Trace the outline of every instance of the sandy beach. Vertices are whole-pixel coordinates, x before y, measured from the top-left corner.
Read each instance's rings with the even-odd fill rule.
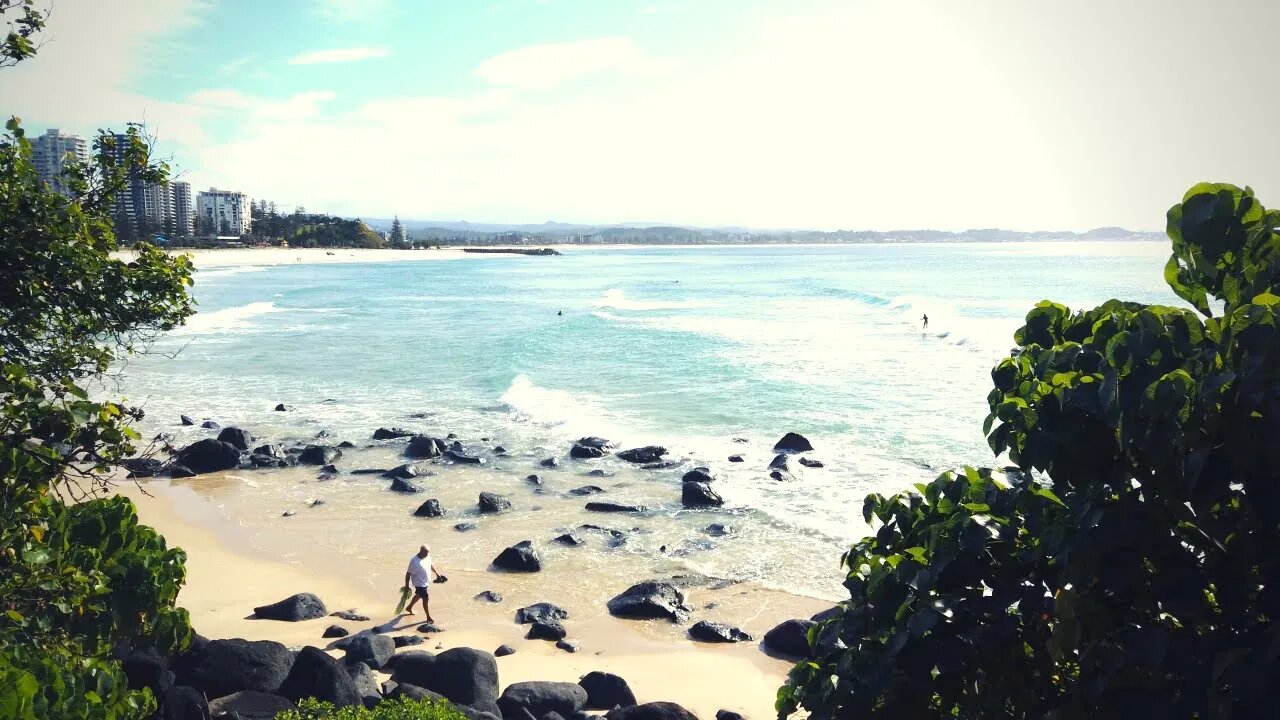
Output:
[[[329,648],[331,641],[320,638],[325,627],[336,622],[354,633],[379,624],[394,623],[391,633],[416,635],[417,618],[391,614],[404,566],[414,548],[405,548],[402,556],[380,558],[387,572],[373,581],[358,559],[337,554],[327,549],[281,547],[293,561],[281,562],[242,524],[227,516],[219,504],[189,486],[158,480],[139,485],[124,481],[118,489],[137,503],[142,521],[160,530],[170,544],[182,547],[187,553],[187,581],[178,602],[190,612],[195,631],[211,639],[237,637],[275,640],[294,648],[309,645]],[[501,685],[528,680],[575,681],[593,669],[624,676],[641,702],[664,700],[680,703],[705,719],[724,708],[752,718],[772,716],[774,696],[792,663],[766,655],[757,644],[707,645],[645,631],[648,625],[668,625],[665,621],[621,621],[601,611],[590,617],[573,613],[566,623],[581,650],[571,655],[549,642],[523,639],[527,627],[511,621],[516,609],[537,600],[557,600],[529,595],[505,581],[506,575],[455,569],[439,562],[451,582],[433,587],[432,613],[444,632],[425,636],[425,644],[402,649],[437,651],[458,646],[492,651],[504,642],[517,650],[515,654],[498,659]],[[295,623],[252,619],[252,609],[299,592],[311,592],[322,598],[330,611],[353,609],[372,618],[368,623],[346,622],[333,617]],[[481,588],[502,592],[505,601],[495,606],[472,598]],[[269,539],[268,545],[291,543],[287,531]],[[827,604],[808,600],[804,606],[816,612]]]

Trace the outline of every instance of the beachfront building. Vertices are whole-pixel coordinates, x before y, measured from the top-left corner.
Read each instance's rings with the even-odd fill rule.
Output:
[[[252,224],[251,214],[251,199],[244,193],[211,188],[207,191],[201,191],[197,198],[197,221],[202,235],[227,235],[239,237],[249,232]]]
[[[48,129],[45,134],[35,137],[32,142],[33,162],[40,179],[47,184],[55,191],[68,196],[70,192],[62,176],[64,165],[70,160],[76,160],[82,163],[87,163],[89,159],[88,143],[82,137],[56,129]]]
[[[194,223],[195,219],[193,201],[190,183],[184,182],[171,182],[169,186],[172,196],[173,227],[172,231],[175,236],[191,236],[194,232]]]

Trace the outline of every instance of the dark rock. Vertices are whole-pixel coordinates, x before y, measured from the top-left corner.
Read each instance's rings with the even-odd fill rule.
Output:
[[[603,438],[595,437],[583,437],[573,444],[570,451],[570,456],[579,459],[590,459],[599,458],[609,453],[614,445],[609,441]]]
[[[342,456],[341,451],[334,447],[319,445],[307,445],[298,456],[298,462],[302,464],[313,465],[329,465]]]
[[[414,494],[422,492],[422,488],[414,483],[410,480],[397,477],[392,479],[391,484],[388,489],[394,492],[409,494]]]
[[[432,634],[444,632],[444,629],[432,623],[423,623],[418,626],[417,631],[424,634]]]
[[[688,631],[690,637],[703,642],[716,643],[733,643],[753,640],[754,638],[749,634],[736,627],[724,624],[703,620],[694,624]]]
[[[532,623],[525,637],[526,639],[545,640],[555,641],[563,639],[567,636],[567,632],[563,625],[559,621],[551,620],[546,621],[536,621]]]
[[[719,523],[711,523],[705,530],[708,534],[714,537],[720,537],[734,533],[733,527]]]
[[[612,477],[613,473],[603,469],[598,468],[590,470],[586,475],[590,477]]]
[[[516,624],[526,624],[536,622],[554,622],[566,619],[570,616],[567,611],[551,603],[541,602],[518,609],[515,616]]]
[[[475,595],[473,599],[477,600],[481,600],[492,603],[501,603],[504,597],[498,592],[490,590],[486,590]]]
[[[290,410],[290,408],[284,404],[280,403],[275,406],[274,411],[281,412],[285,412]]]
[[[768,468],[782,470],[789,473],[792,472],[792,468],[790,464],[790,457],[785,454],[777,454],[769,464]]]
[[[478,506],[481,513],[498,513],[513,508],[509,499],[491,492],[483,492],[479,494]]]
[[[212,439],[202,439],[180,450],[176,457],[177,464],[181,465],[197,474],[202,474],[229,470],[237,468],[240,462],[240,450],[229,443]]]
[[[607,606],[610,613],[618,617],[635,618],[666,618],[676,622],[685,622],[689,609],[685,603],[685,597],[682,591],[670,583],[654,581],[646,581],[632,586],[620,594],[609,600]]]
[[[559,467],[559,462],[555,457],[550,457],[540,461],[539,466],[547,468],[554,468]]]
[[[685,473],[682,477],[682,482],[693,482],[710,483],[716,479],[711,473],[709,469],[705,467],[697,467]]]
[[[653,463],[658,461],[668,452],[666,448],[658,446],[646,446],[644,447],[628,449],[617,453],[617,457],[628,462],[639,464]]]
[[[484,464],[484,459],[476,456],[467,454],[458,449],[450,449],[443,453],[444,458],[455,463],[464,464]]]
[[[459,441],[453,441],[455,442],[449,443],[448,448],[444,454],[447,458],[449,451],[463,452],[464,448],[463,444]]]
[[[770,478],[776,481],[782,482],[795,480],[795,476],[784,472],[780,470],[772,470],[769,475]]]
[[[557,648],[569,653],[576,653],[580,647],[577,643],[569,641],[565,639],[559,639],[555,644]]]
[[[349,630],[335,624],[327,627],[322,634],[322,638],[334,638],[345,637],[349,635]]]
[[[405,451],[405,455],[412,458],[427,459],[440,457],[446,449],[444,441],[437,438],[422,436],[415,436],[410,439]]]
[[[796,433],[788,432],[772,447],[775,452],[790,453],[796,453],[810,451],[814,449],[812,445],[808,439]]]
[[[216,422],[211,420],[207,420],[201,423],[201,427],[205,429],[219,429],[221,426]]]
[[[242,691],[275,692],[287,677],[294,661],[294,656],[283,644],[272,641],[250,641],[242,639],[200,640],[187,653],[173,663],[176,683],[193,687],[209,697],[219,698]]]
[[[254,448],[252,452],[253,456],[262,456],[268,458],[284,460],[286,455],[282,445],[273,443],[269,443]]]
[[[389,673],[396,682],[408,682],[415,685],[417,681],[424,681],[432,674],[435,660],[434,653],[418,650],[395,654],[384,667],[383,671]]]
[[[278,694],[295,702],[306,697],[312,697],[341,707],[363,704],[352,679],[339,662],[324,652],[314,647],[307,646],[300,650],[287,677],[279,689]]]
[[[653,702],[644,704],[614,709],[605,714],[605,720],[698,720],[696,715],[677,704],[668,702]]]
[[[416,464],[410,463],[405,463],[389,470],[384,471],[383,476],[388,477],[402,479],[410,479],[415,478],[422,474]],[[364,471],[359,474],[364,474],[371,471]]]
[[[542,569],[541,560],[531,541],[526,540],[505,549],[493,560],[493,566],[507,570],[521,572],[536,572]]]
[[[796,657],[808,657],[812,653],[807,637],[808,630],[816,624],[813,620],[792,619],[783,622],[766,633],[763,640],[765,648],[780,654]]]
[[[629,505],[607,502],[588,502],[585,506],[585,510],[596,512],[608,512],[612,513],[625,512],[645,512],[648,508],[644,506]]]
[[[817,623],[822,623],[840,616],[843,612],[843,608],[840,606],[834,606],[813,615],[810,619]]]
[[[169,468],[168,474],[173,478],[185,478],[194,477],[198,474],[192,470],[182,465],[174,465]]]
[[[392,638],[385,635],[370,633],[361,633],[350,638],[341,645],[346,654],[345,659],[347,663],[363,663],[375,670],[383,668],[395,651],[395,644]]]
[[[344,611],[336,611],[330,614],[331,617],[337,617],[346,620],[356,622],[366,622],[370,620],[370,617],[365,615],[354,612],[354,610],[346,610]]]
[[[161,472],[164,466],[164,462],[156,458],[149,458],[142,457],[138,458],[130,458],[123,461],[122,466],[129,471],[128,478],[143,478],[152,477]]]
[[[155,718],[159,720],[209,720],[210,716],[208,704],[203,694],[193,688],[185,686],[175,686],[169,688],[159,699],[161,707]]]
[[[143,650],[130,653],[122,660],[122,668],[127,678],[129,688],[133,690],[140,690],[148,687],[158,699],[173,685],[173,678],[164,659],[155,650]]]
[[[525,477],[525,481],[535,485],[542,485],[542,479],[536,474],[531,474]]]
[[[181,425],[186,426],[193,426],[196,424],[193,418],[185,414],[180,416]]]
[[[587,692],[577,683],[533,681],[531,682],[519,682],[508,685],[497,702],[504,718],[516,717],[521,709],[526,710],[536,718],[542,718],[545,714],[553,712],[565,717],[583,708],[587,702]]]
[[[353,475],[388,475],[394,472],[395,469],[390,470],[382,468],[365,468],[363,469],[356,469],[349,471]]]
[[[218,440],[232,445],[242,452],[247,452],[250,448],[255,439],[252,434],[245,430],[233,427],[229,427],[222,430],[217,437]]]
[[[321,467],[320,472],[324,474],[334,475],[338,473],[339,471],[336,465],[328,464]]]
[[[603,488],[592,485],[588,485],[568,490],[569,494],[577,496],[584,496],[604,492]]]
[[[672,461],[663,461],[644,464],[640,467],[647,470],[663,470],[675,468],[680,466],[683,463],[677,459]]]
[[[455,531],[462,532],[466,532],[477,529],[478,525],[473,522],[462,522],[454,525]]]
[[[424,642],[422,636],[406,635],[392,636],[392,638],[395,648],[399,648],[418,645]],[[425,632],[421,626],[418,631]]]
[[[417,659],[411,662],[400,661],[396,663],[393,678],[397,683],[406,682],[440,693],[456,704],[465,705],[482,712],[498,713],[498,668],[493,654],[469,648],[455,648],[440,653],[428,661]]]
[[[389,428],[381,427],[374,431],[372,438],[375,440],[382,440],[395,439],[408,437],[412,437],[416,434],[411,431],[398,428]]]
[[[554,541],[567,546],[578,546],[584,544],[585,541],[578,536],[572,533],[565,533],[555,538]]]
[[[810,468],[823,468],[824,464],[823,462],[805,457],[800,457],[799,462],[802,466]]]
[[[361,663],[342,666],[352,680],[357,692],[365,706],[371,708],[380,702],[382,697],[377,680],[369,666]]]
[[[389,700],[395,700],[401,698],[417,701],[428,700],[446,700],[443,695],[409,683],[395,683],[393,687],[386,693],[385,697]]]
[[[732,711],[721,709],[716,713],[716,720],[747,720],[744,716],[739,713]]]
[[[500,445],[493,447],[492,452],[496,454],[505,454],[509,451],[503,446]]]
[[[682,503],[685,508],[718,507],[724,504],[723,498],[704,482],[684,482],[682,488]]]
[[[498,647],[494,652],[495,657],[504,657],[515,653],[515,649],[507,645],[503,644]]]
[[[270,693],[255,691],[239,691],[210,701],[208,706],[211,717],[216,718],[224,717],[239,720],[272,720],[281,712],[296,710],[295,704],[286,698]]]
[[[593,709],[609,709],[620,706],[627,707],[637,704],[634,694],[625,680],[619,676],[606,672],[592,671],[581,678],[578,684],[585,690],[588,696],[586,707]]]
[[[413,516],[420,517],[441,517],[447,513],[440,504],[439,500],[433,498],[426,501],[416,509]]]
[[[741,463],[745,461],[742,455],[735,454],[728,456],[727,461],[734,463]]]
[[[272,604],[254,608],[254,616],[260,619],[287,621],[294,622],[325,617],[328,612],[323,603],[318,597],[310,593],[299,593]]]

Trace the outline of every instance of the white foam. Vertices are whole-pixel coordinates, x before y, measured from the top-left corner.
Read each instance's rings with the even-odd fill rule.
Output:
[[[608,290],[595,303],[595,307],[610,308],[632,311],[648,311],[705,307],[705,302],[685,300],[650,301],[632,300],[627,298],[622,290],[613,288]]]
[[[278,307],[272,302],[256,302],[245,305],[209,312],[199,312],[187,320],[186,324],[173,332],[180,334],[198,334],[223,332],[248,326],[252,318],[262,315],[284,310]]]

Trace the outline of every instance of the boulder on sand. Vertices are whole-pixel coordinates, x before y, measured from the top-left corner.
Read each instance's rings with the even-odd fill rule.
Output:
[[[704,642],[717,643],[733,643],[753,640],[752,636],[738,628],[720,623],[703,620],[694,624],[688,631],[689,636],[693,639]]]
[[[327,627],[322,634],[322,638],[337,638],[349,636],[349,631],[341,626],[335,624]]]
[[[489,492],[480,492],[478,502],[480,512],[487,513],[497,513],[511,509],[512,505],[509,499],[497,494]]]
[[[577,459],[590,459],[602,457],[607,454],[614,445],[606,439],[592,436],[593,437],[584,437],[575,442],[570,451],[570,456]]]
[[[508,645],[504,644],[498,647],[494,652],[495,657],[504,657],[515,653],[515,650]]]
[[[564,639],[568,634],[562,623],[557,620],[539,620],[532,623],[525,637],[527,639],[556,641]]]
[[[227,427],[221,431],[217,437],[217,440],[233,445],[239,450],[246,453],[250,448],[255,439],[253,435],[247,431],[236,427]]]
[[[607,606],[610,613],[615,616],[629,618],[666,618],[676,622],[684,622],[690,609],[685,603],[685,597],[682,591],[670,583],[655,581],[646,581],[634,585],[608,601]]]
[[[180,450],[176,457],[176,463],[198,474],[202,474],[229,470],[239,467],[241,451],[233,445],[219,440],[209,439],[202,439]]]
[[[293,622],[324,617],[329,613],[322,602],[316,595],[309,593],[299,593],[272,604],[254,608],[254,616],[260,619],[287,621]]]
[[[419,656],[411,660],[398,660],[391,678],[398,683],[403,682],[417,685],[441,694],[457,705],[465,705],[479,711],[500,714],[496,702],[498,698],[498,671],[496,661],[492,654],[469,648],[462,647],[450,649],[434,656],[421,652],[412,652],[404,654]]]
[[[541,560],[531,541],[526,540],[503,550],[493,561],[493,566],[506,570],[521,572],[536,572],[542,569]]]
[[[666,455],[668,451],[666,448],[659,446],[647,446],[643,447],[629,449],[617,453],[617,457],[628,462],[639,464],[645,464],[654,463],[660,460],[662,456]]]
[[[682,486],[682,505],[686,508],[718,507],[724,504],[723,498],[704,482],[684,482]]]
[[[162,471],[165,463],[157,458],[140,457],[126,459],[120,464],[128,471],[128,478],[142,478],[153,477]]]
[[[593,709],[610,709],[616,707],[628,707],[636,704],[636,697],[625,680],[619,676],[606,672],[592,671],[581,678],[578,684],[586,691],[588,699],[585,707]]]
[[[165,693],[158,698],[161,706],[159,713],[156,717],[160,720],[206,720],[210,717],[208,703],[203,694],[193,688],[185,686],[175,686],[167,689]]]
[[[442,507],[438,499],[433,498],[427,500],[414,511],[414,516],[419,517],[441,517],[447,513]]]
[[[512,718],[521,717],[521,710],[527,710],[534,718],[542,718],[548,713],[556,713],[562,717],[567,717],[586,706],[588,698],[587,693],[579,684],[562,682],[529,681],[509,684],[497,701],[504,718]]]
[[[339,707],[363,704],[352,679],[337,660],[315,647],[306,646],[299,651],[288,676],[278,690],[278,694],[295,702],[303,698],[311,697],[334,704]]]
[[[236,718],[240,720],[272,720],[280,713],[297,709],[294,703],[286,698],[275,694],[256,691],[241,691],[211,700],[208,705],[210,717],[217,718]]]
[[[371,669],[378,670],[383,668],[395,652],[395,644],[393,639],[386,635],[368,632],[362,632],[341,642],[340,646],[345,652],[345,660],[348,664],[361,663],[368,665]]]
[[[295,657],[283,644],[273,641],[251,641],[239,638],[207,641],[200,637],[187,653],[175,659],[171,666],[174,671],[176,684],[192,686],[209,697],[218,698],[242,691],[275,692],[288,676]]]
[[[812,653],[807,636],[808,630],[817,624],[813,620],[791,619],[781,623],[766,633],[763,642],[766,649],[781,654],[796,657],[808,657]]]
[[[613,709],[604,715],[605,720],[698,720],[696,715],[676,703],[666,702],[653,702],[645,704]]]
[[[352,680],[357,693],[360,697],[365,707],[370,708],[379,703],[382,697],[378,682],[371,669],[363,663],[342,666]]]
[[[298,456],[298,462],[302,464],[313,465],[329,465],[342,456],[341,451],[333,447],[321,445],[307,445]]]
[[[563,620],[569,618],[569,612],[549,602],[540,602],[516,610],[515,620],[517,624],[526,624],[540,621],[546,622]]]
[[[415,436],[410,439],[405,451],[405,456],[413,458],[428,459],[440,457],[447,448],[443,440],[425,436]]]
[[[774,452],[791,453],[806,452],[814,449],[809,440],[803,436],[793,432],[787,432],[773,447]]]

